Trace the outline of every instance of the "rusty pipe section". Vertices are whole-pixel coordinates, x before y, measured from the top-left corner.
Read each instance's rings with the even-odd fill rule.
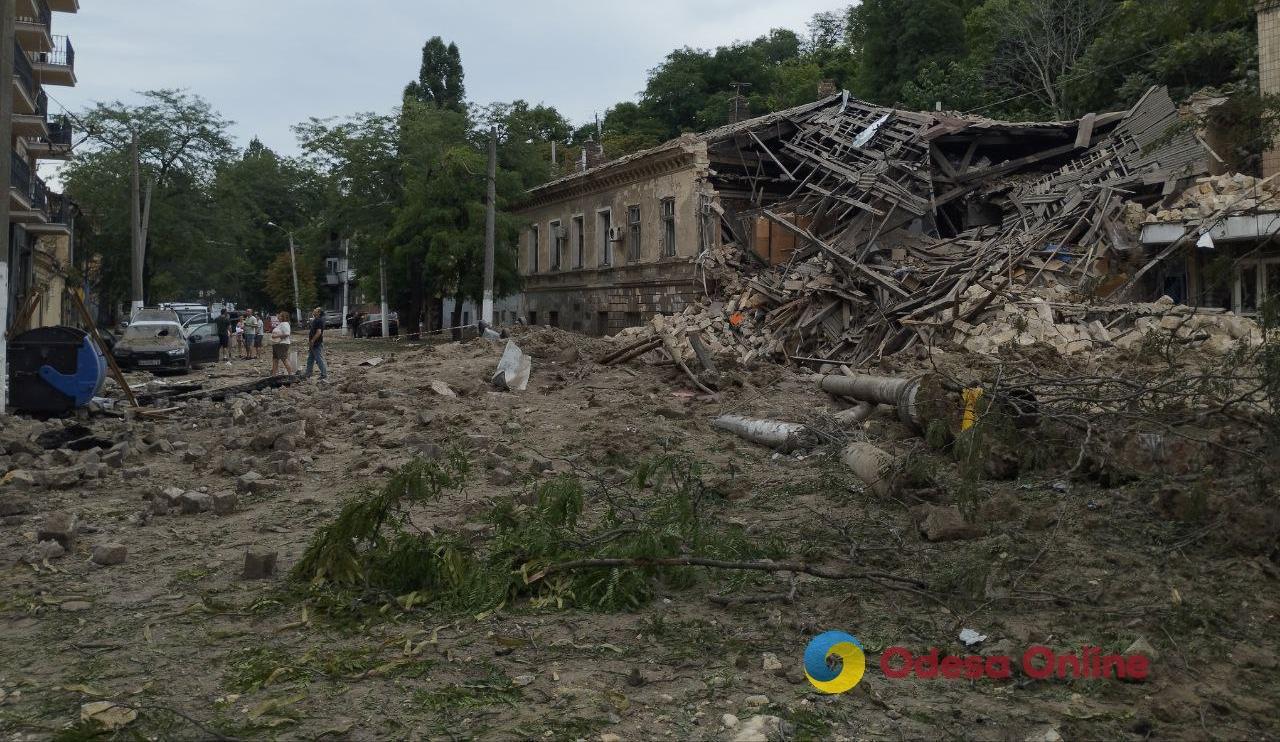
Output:
[[[820,388],[830,394],[853,399],[862,402],[896,405],[901,421],[922,430],[924,426],[916,401],[923,377],[901,378],[878,376],[863,374],[856,374],[851,376],[839,375],[824,375],[819,382]]]

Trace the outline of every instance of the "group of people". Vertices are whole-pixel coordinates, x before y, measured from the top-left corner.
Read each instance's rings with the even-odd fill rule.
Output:
[[[268,317],[269,323],[256,316],[253,309],[246,309],[239,319],[232,319],[227,310],[223,309],[215,321],[219,338],[220,358],[228,364],[232,363],[233,345],[239,352],[242,360],[256,360],[263,344],[264,333],[269,337],[272,354],[272,376],[278,375],[281,368],[288,374],[299,374],[303,379],[310,378],[315,367],[319,368],[321,382],[328,382],[328,370],[324,355],[324,313],[322,308],[318,307],[312,311],[312,317],[307,336],[308,353],[305,372],[300,372],[295,366],[292,354],[293,332],[288,311],[281,311],[274,318]]]
[[[220,344],[219,359],[229,364],[232,360],[233,346],[239,353],[241,360],[252,360],[257,358],[263,343],[264,325],[263,320],[256,316],[253,309],[246,309],[238,319],[233,319],[225,308],[214,321],[217,328]]]

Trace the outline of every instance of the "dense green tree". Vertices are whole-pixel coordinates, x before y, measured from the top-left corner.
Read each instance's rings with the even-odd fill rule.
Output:
[[[221,244],[238,248],[244,267],[237,277],[233,294],[244,306],[267,306],[275,299],[265,286],[267,269],[287,245],[287,238],[282,229],[297,230],[309,223],[322,205],[320,184],[309,169],[292,160],[281,157],[254,137],[242,154],[219,167],[212,188],[212,199],[219,230],[214,238]],[[299,234],[302,251],[323,249],[324,241],[322,230],[303,228]],[[299,274],[305,284],[310,278],[309,274]],[[271,228],[270,223],[279,224],[282,228]]]
[[[463,69],[459,50],[455,43],[445,44],[441,37],[433,36],[423,47],[421,64],[418,79],[409,83],[404,92],[405,98],[461,111],[465,106],[465,90]]]
[[[854,54],[861,60],[854,90],[859,96],[883,105],[892,105],[902,100],[905,86],[916,78],[920,70],[930,64],[943,66],[963,58],[966,51],[964,28],[964,5],[956,0],[864,0],[850,12],[848,34]]]
[[[1076,111],[1119,109],[1131,104],[1150,85],[1168,85],[1175,99],[1181,99],[1202,88],[1247,83],[1246,87],[1255,88],[1257,38],[1252,0],[1126,0],[1119,5],[1105,28],[1095,37],[1073,71],[1067,85],[1068,99]]]
[[[78,150],[77,158],[67,165],[62,175],[67,193],[78,202],[88,218],[88,232],[82,235],[82,255],[94,256],[100,267],[98,293],[110,306],[127,300],[130,290],[131,232],[130,223],[130,139],[136,135],[143,179],[154,184],[145,267],[148,302],[232,293],[244,264],[234,247],[217,238],[219,227],[209,188],[218,167],[233,151],[227,128],[232,125],[199,96],[175,89],[140,92],[138,103],[99,102],[80,115],[90,135]]]
[[[287,251],[276,254],[264,271],[264,293],[276,311],[288,311],[292,317],[298,316],[296,311],[300,305],[304,316],[317,304],[318,298],[317,284],[315,277],[319,269],[318,261],[314,256],[304,253],[296,255],[298,286],[298,299],[296,303],[293,284],[294,270],[293,261]]]
[[[380,261],[386,256],[388,236],[404,194],[402,157],[399,148],[400,122],[397,112],[385,114],[368,112],[337,119],[311,119],[294,127],[302,152],[302,162],[314,179],[319,205],[311,225],[316,240],[323,235],[339,235],[352,240],[351,262],[361,279],[362,294],[378,297]],[[412,283],[407,270],[388,270],[390,303],[403,313]]]

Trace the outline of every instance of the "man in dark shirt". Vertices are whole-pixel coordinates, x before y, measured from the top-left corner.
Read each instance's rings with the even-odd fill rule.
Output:
[[[232,323],[227,310],[223,309],[215,321],[219,339],[219,356],[220,360],[225,360],[229,366],[231,363],[230,330]]]
[[[319,366],[320,376],[320,382],[326,383],[328,379],[328,368],[323,354],[324,318],[324,312],[320,307],[316,307],[313,311],[307,340],[309,349],[305,373],[301,374],[303,379],[310,378],[314,366]]]

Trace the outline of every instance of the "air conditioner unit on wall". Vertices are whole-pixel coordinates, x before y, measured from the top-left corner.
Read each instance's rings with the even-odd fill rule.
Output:
[[[620,242],[624,240],[625,234],[625,229],[619,226],[609,227],[608,234],[608,239],[612,242]]]

